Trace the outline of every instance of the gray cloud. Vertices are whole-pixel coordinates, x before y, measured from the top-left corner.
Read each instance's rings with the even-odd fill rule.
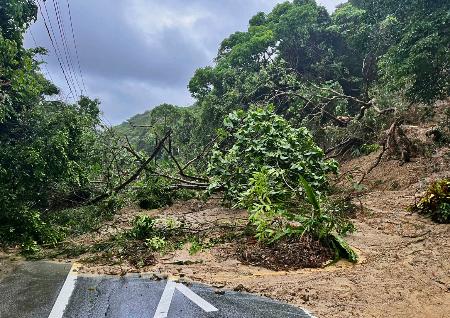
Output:
[[[120,123],[136,113],[142,112],[164,102],[188,106],[192,101],[186,87],[196,68],[211,64],[221,41],[230,34],[238,30],[245,30],[249,19],[259,11],[269,12],[279,0],[223,0],[219,1],[203,0],[168,0],[164,1],[150,0],[80,0],[70,2],[80,58],[88,94],[93,97],[98,97],[102,102],[102,109],[106,118],[114,124]],[[67,86],[47,35],[41,16],[39,14],[38,21],[30,28],[38,45],[49,48],[49,55],[43,58],[47,63],[47,69],[55,83],[68,93]],[[66,0],[59,0],[68,42],[72,45],[66,5]],[[47,6],[51,14],[51,19],[58,42],[60,43],[58,29],[51,2],[47,0]],[[319,2],[331,10],[343,0],[324,0]],[[35,46],[28,34],[25,41],[28,46]],[[76,68],[76,57],[72,48],[72,60]]]

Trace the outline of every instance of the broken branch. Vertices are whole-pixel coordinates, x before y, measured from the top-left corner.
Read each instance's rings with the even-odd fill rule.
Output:
[[[171,131],[168,131],[166,134],[159,142],[156,146],[150,157],[146,160],[142,164],[135,172],[134,174],[130,176],[127,180],[110,191],[99,196],[90,201],[88,204],[94,204],[99,202],[107,198],[113,194],[118,192],[125,188],[127,186],[138,178],[141,173],[145,170],[147,166],[156,156],[161,150],[165,141],[170,137]]]

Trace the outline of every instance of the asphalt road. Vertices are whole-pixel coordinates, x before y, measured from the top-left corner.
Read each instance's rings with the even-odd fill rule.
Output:
[[[114,318],[160,318],[164,317],[173,318],[233,317],[264,318],[296,317],[305,318],[312,316],[301,309],[262,297],[227,290],[222,294],[217,294],[214,289],[200,284],[190,284],[186,286],[174,282],[162,280],[158,281],[136,275],[127,275],[122,277],[108,276],[85,276],[72,273],[68,275],[71,265],[42,262],[30,262],[21,265],[7,277],[0,281],[0,318],[7,318],[39,318],[97,318],[101,317]]]

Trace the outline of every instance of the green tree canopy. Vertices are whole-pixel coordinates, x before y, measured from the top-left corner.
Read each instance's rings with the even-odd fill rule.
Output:
[[[51,242],[55,238],[45,229],[40,214],[70,193],[76,193],[87,186],[89,173],[93,164],[92,159],[96,158],[93,148],[99,122],[98,102],[82,96],[76,104],[70,104],[60,101],[51,101],[47,98],[58,93],[58,89],[41,74],[36,54],[45,54],[44,48],[25,49],[23,45],[23,36],[28,27],[36,18],[37,9],[34,1],[16,0],[0,0],[0,7],[0,225],[0,236],[28,239]]]

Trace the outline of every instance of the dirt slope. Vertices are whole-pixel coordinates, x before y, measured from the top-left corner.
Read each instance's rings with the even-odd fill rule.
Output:
[[[431,179],[449,175],[448,165],[438,166],[430,159],[421,159],[400,167],[396,161],[382,162],[366,180],[372,189],[360,198],[363,209],[354,220],[357,231],[346,239],[359,252],[361,260],[357,265],[342,262],[320,269],[305,269],[287,272],[278,272],[241,264],[233,255],[232,246],[225,244],[194,255],[189,255],[187,248],[158,258],[158,264],[141,269],[141,271],[163,273],[186,280],[202,282],[221,288],[237,289],[259,294],[307,308],[318,317],[414,317],[440,318],[450,317],[450,225],[437,225],[423,216],[408,212],[406,208],[414,202],[416,196]],[[217,207],[213,204],[192,207],[191,203],[175,205],[158,213],[168,216],[177,216],[188,213],[192,219],[207,220],[233,218],[238,213],[239,217],[245,217],[244,213]],[[116,273],[133,270],[125,266],[87,267],[82,270],[89,272]],[[376,154],[346,163],[342,170],[348,171],[357,167],[364,171]]]
[[[450,317],[450,227],[446,225],[438,225],[420,216],[406,212],[406,207],[414,201],[415,188],[398,191],[375,191],[364,196],[360,199],[367,210],[354,221],[359,231],[348,237],[349,243],[361,253],[361,263],[354,265],[342,262],[324,269],[315,270],[307,269],[290,272],[276,272],[254,267],[242,265],[234,259],[222,259],[220,250],[213,250],[209,253],[201,253],[193,257],[181,252],[166,261],[181,259],[202,260],[202,264],[183,266],[168,264],[160,264],[152,269],[169,274],[186,276],[193,280],[231,288],[240,288],[307,308],[320,317]]]
[[[444,147],[426,157],[413,158],[412,162],[401,165],[395,160],[383,160],[365,179],[366,190],[354,203],[364,208],[353,219],[358,231],[347,237],[348,242],[359,252],[360,262],[354,265],[342,261],[324,268],[282,272],[242,264],[236,256],[233,243],[222,244],[194,255],[189,255],[188,246],[165,255],[157,255],[157,264],[137,269],[125,263],[117,265],[106,264],[102,266],[86,263],[80,270],[91,273],[121,274],[138,271],[154,273],[210,284],[219,288],[226,288],[256,293],[306,308],[319,317],[394,317],[439,318],[450,317],[450,225],[439,225],[422,216],[407,211],[407,207],[414,203],[415,199],[432,180],[450,176],[450,149]],[[127,208],[97,232],[74,239],[74,243],[92,244],[103,240],[130,227],[132,218],[142,213],[155,216],[183,218],[190,224],[208,224],[214,228],[214,222],[235,222],[242,225],[246,222],[246,212],[227,209],[220,206],[218,200],[213,200],[205,204],[194,201],[176,204],[171,207],[159,210],[143,211]],[[353,175],[353,180],[359,180],[362,173],[372,166],[378,154],[374,154],[349,161],[341,167],[340,185],[352,186],[347,176]],[[424,135],[424,131],[412,127],[414,131]],[[81,260],[87,256],[82,254]]]

